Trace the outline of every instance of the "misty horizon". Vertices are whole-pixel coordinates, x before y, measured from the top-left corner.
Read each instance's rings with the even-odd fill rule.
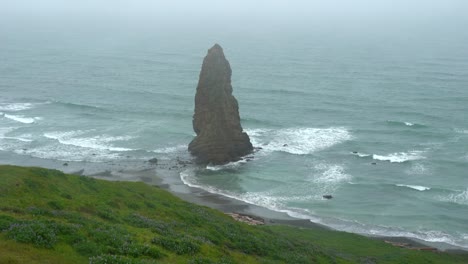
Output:
[[[245,0],[239,1],[216,1],[212,0],[190,1],[173,1],[169,2],[144,0],[130,1],[112,1],[108,0],[94,1],[66,1],[50,0],[42,1],[20,0],[12,2],[1,1],[0,6],[0,21],[3,21],[1,28],[6,26],[23,25],[34,27],[43,24],[52,25],[57,22],[66,25],[98,26],[127,25],[164,29],[188,27],[201,30],[205,27],[209,28],[253,30],[249,27],[264,29],[290,29],[298,28],[302,30],[317,27],[323,27],[331,29],[350,28],[355,28],[363,30],[374,27],[383,30],[394,27],[403,30],[413,28],[436,27],[441,24],[448,25],[454,30],[462,30],[463,23],[467,23],[468,2],[460,0],[438,1],[404,1],[400,0],[396,1],[383,0],[377,1],[364,0],[346,1],[257,1],[253,3]]]

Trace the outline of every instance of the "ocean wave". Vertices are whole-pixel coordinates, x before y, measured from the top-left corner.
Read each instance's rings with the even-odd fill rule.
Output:
[[[400,187],[404,187],[412,189],[419,191],[424,191],[429,190],[432,188],[423,186],[415,185],[410,185],[400,184],[396,184],[396,186]]]
[[[345,220],[340,223],[332,223],[327,226],[343,231],[367,235],[391,237],[405,237],[417,239],[428,242],[439,243],[444,243],[455,246],[464,248],[468,248],[468,244],[466,239],[467,233],[458,233],[456,236],[439,230],[427,230],[423,229],[415,230],[404,230],[403,228],[378,225],[373,225],[363,224],[356,221],[347,221]],[[323,224],[327,225],[325,221],[324,220]]]
[[[358,152],[352,152],[352,154],[362,158],[369,157],[373,156],[371,154],[367,154]]]
[[[391,125],[400,126],[405,126],[409,127],[418,128],[426,127],[426,125],[416,123],[405,121],[399,121],[387,120],[386,122]]]
[[[31,124],[35,122],[36,120],[40,120],[43,118],[37,117],[27,117],[20,115],[16,115],[4,114],[3,116],[11,120],[25,124]]]
[[[439,201],[440,200],[442,201],[454,203],[462,205],[468,205],[468,187],[466,190],[457,192],[444,197],[440,197]]]
[[[339,165],[333,164],[334,165],[324,164],[319,164],[315,166],[316,171],[317,170],[321,172],[315,176],[311,179],[316,183],[326,183],[331,184],[338,183],[344,181],[348,181],[352,178],[351,177],[350,175],[345,173],[344,167]]]
[[[0,140],[0,150],[4,150],[17,149],[17,146],[10,141],[16,137],[6,136],[11,132],[18,128],[16,127],[0,127],[0,139],[8,139],[6,140]],[[22,142],[26,142],[27,141],[18,140]]]
[[[318,163],[320,164],[315,165],[306,179],[306,181],[310,182],[310,185],[306,185],[314,190],[311,194],[310,190],[309,192],[311,195],[309,198],[313,200],[323,200],[323,195],[328,195],[336,193],[339,188],[345,183],[351,181],[352,177],[351,175],[346,173],[345,169],[342,165],[334,164]]]
[[[83,161],[96,162],[113,161],[121,159],[124,159],[124,157],[115,152],[104,151],[100,150],[92,149],[86,149],[80,148],[79,151],[76,147],[64,145],[47,145],[39,147],[24,149],[23,150],[16,148],[10,150],[15,153],[21,155],[29,155],[33,157],[44,159],[49,159],[63,161],[74,161],[78,162]]]
[[[399,152],[386,155],[381,155],[373,154],[372,157],[373,159],[383,161],[388,161],[392,163],[401,163],[409,161],[425,159],[425,158],[422,154],[425,152],[421,151],[411,151],[409,152]]]
[[[250,192],[242,194],[235,193],[219,189],[212,186],[208,186],[198,183],[194,176],[195,176],[195,169],[188,169],[181,172],[180,177],[184,184],[190,187],[202,189],[210,193],[216,194],[237,200],[242,201],[246,203],[263,207],[267,208],[274,211],[286,213],[290,216],[295,218],[308,219],[312,219],[318,222],[319,220],[312,217],[310,211],[306,209],[298,208],[286,208],[283,203],[283,199],[280,197],[276,197],[272,195],[267,192],[261,193],[254,193]]]
[[[4,136],[14,130],[18,128],[16,127],[0,127],[0,136]]]
[[[455,132],[461,134],[468,134],[468,129],[455,129]]]
[[[406,173],[410,175],[424,175],[429,173],[428,170],[423,164],[419,163],[414,163],[409,169],[405,170]]]
[[[178,146],[164,147],[153,150],[153,152],[163,154],[170,154],[183,152],[187,150],[187,145],[176,145]]]
[[[324,129],[316,128],[292,128],[275,130],[271,129],[247,129],[245,130],[249,135],[254,146],[262,147],[262,152],[271,152],[280,151],[298,155],[304,155],[325,149],[351,139],[351,135],[347,129],[333,127]]]
[[[120,141],[126,141],[134,138],[130,136],[116,136],[102,135],[91,137],[76,137],[82,135],[87,131],[71,131],[69,132],[55,132],[43,133],[44,137],[51,139],[56,140],[62,144],[66,145],[70,145],[78,147],[99,150],[104,150],[120,152],[127,151],[131,151],[135,149],[119,147],[115,147],[110,144],[111,142]]]
[[[233,162],[228,163],[223,165],[207,165],[206,168],[207,170],[216,171],[228,169],[236,169],[240,167],[243,164],[247,163],[247,160],[245,159],[241,159],[241,160]]]
[[[57,101],[56,100],[49,102],[52,103],[65,106],[66,107],[81,109],[99,110],[103,110],[101,107],[90,105],[75,103],[61,101]]]
[[[10,137],[0,136],[0,139],[4,139],[15,140],[23,142],[30,142],[34,141],[32,139],[28,139],[20,137]]]
[[[30,109],[34,107],[34,104],[30,103],[0,103],[0,111],[4,111],[11,112],[21,111]]]

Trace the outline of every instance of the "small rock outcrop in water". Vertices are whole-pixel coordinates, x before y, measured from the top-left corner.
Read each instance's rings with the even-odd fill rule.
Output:
[[[204,59],[195,96],[195,111],[193,119],[193,128],[197,135],[189,145],[188,149],[196,158],[198,163],[202,163],[223,164],[232,161],[238,160],[243,156],[252,152],[253,148],[248,136],[241,127],[237,101],[232,94],[231,77],[231,70],[229,62],[225,58],[222,48],[216,43],[212,48],[208,50],[208,54]]]

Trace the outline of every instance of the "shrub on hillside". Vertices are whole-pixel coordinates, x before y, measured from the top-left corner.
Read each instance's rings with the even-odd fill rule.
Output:
[[[169,237],[155,237],[157,238],[153,238],[151,242],[154,244],[162,246],[165,249],[174,252],[179,255],[193,255],[199,252],[200,250],[200,244],[196,241],[193,240],[188,237],[177,238]]]
[[[7,230],[6,228],[7,237],[21,243],[31,243],[39,247],[52,248],[57,241],[57,233],[58,229],[56,224],[52,222],[29,221],[27,222],[18,222],[11,224]]]
[[[0,215],[0,231],[4,231],[2,230],[9,228],[10,226],[15,220],[13,217],[5,215]]]
[[[97,256],[89,258],[89,264],[140,264],[141,262],[137,260],[123,256],[113,255],[99,255],[101,256]]]

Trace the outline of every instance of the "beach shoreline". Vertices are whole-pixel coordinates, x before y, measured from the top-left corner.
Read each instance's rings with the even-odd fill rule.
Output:
[[[284,212],[280,212],[215,193],[212,193],[203,189],[186,185],[180,178],[180,174],[185,167],[184,163],[181,164],[178,160],[162,164],[159,164],[140,171],[132,171],[124,172],[123,175],[128,174],[135,176],[139,175],[139,180],[151,185],[155,185],[188,202],[209,207],[220,211],[226,214],[237,214],[251,217],[255,219],[260,219],[267,225],[286,225],[301,228],[333,230],[339,232],[345,232],[333,228],[323,224],[313,222],[311,219],[302,219],[293,217]],[[466,249],[449,244],[440,242],[431,242],[409,237],[395,237],[387,236],[362,234],[356,233],[356,234],[380,240],[395,246],[419,250],[441,251],[445,252],[462,253],[468,253]],[[112,180],[116,180],[114,176],[103,177],[102,173],[91,176],[103,179]]]
[[[251,217],[255,219],[259,219],[267,225],[286,225],[301,228],[341,231],[320,223],[316,223],[309,219],[302,219],[293,217],[284,212],[279,212],[243,201],[218,194],[209,192],[203,189],[186,185],[181,179],[180,174],[187,166],[187,162],[182,162],[178,159],[161,160],[156,164],[152,164],[147,161],[126,161],[104,164],[85,162],[66,162],[55,160],[47,160],[25,157],[21,159],[6,160],[8,164],[22,166],[35,166],[58,170],[68,173],[112,181],[140,181],[150,185],[157,186],[184,200],[195,204],[209,207],[220,211],[226,214],[237,214]],[[430,242],[408,237],[391,237],[387,236],[360,234],[356,234],[387,242],[395,246],[417,249],[455,253],[468,253],[467,249],[440,242]]]

